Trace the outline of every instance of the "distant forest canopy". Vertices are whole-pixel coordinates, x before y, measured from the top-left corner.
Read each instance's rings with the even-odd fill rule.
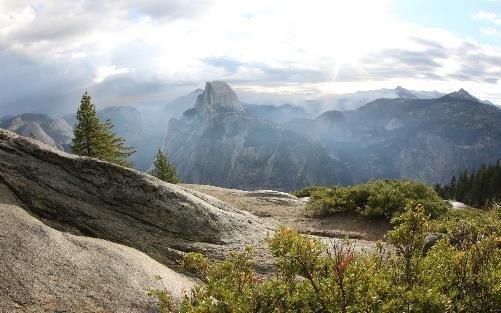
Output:
[[[458,176],[453,176],[449,184],[441,185],[435,185],[435,189],[440,196],[445,199],[453,199],[475,207],[482,207],[487,205],[492,202],[501,201],[501,167],[499,159],[496,164],[488,165],[483,165],[476,171],[470,173],[466,170]]]

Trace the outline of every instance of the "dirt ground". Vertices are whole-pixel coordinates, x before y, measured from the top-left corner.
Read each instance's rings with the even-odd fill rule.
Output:
[[[266,190],[252,191],[245,191],[233,189],[229,189],[206,185],[183,184],[184,187],[207,194],[227,203],[234,207],[251,213],[259,217],[262,222],[274,227],[281,225],[292,227],[303,233],[317,236],[321,238],[336,241],[344,238],[348,238],[354,242],[357,249],[365,249],[374,247],[374,242],[385,237],[383,236],[389,228],[388,222],[381,220],[375,220],[353,214],[349,215],[329,217],[317,217],[308,212],[306,208],[307,199],[301,199],[287,193]]]

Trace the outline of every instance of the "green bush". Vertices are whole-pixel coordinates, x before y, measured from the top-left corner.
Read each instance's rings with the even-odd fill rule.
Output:
[[[326,186],[311,186],[301,189],[297,190],[291,193],[295,196],[299,198],[310,197],[312,193],[313,192],[321,190],[326,190],[330,188]]]
[[[249,247],[244,253],[234,253],[222,261],[212,261],[198,253],[189,253],[181,263],[183,268],[194,272],[202,281],[187,296],[176,302],[164,292],[152,293],[157,296],[160,308],[168,308],[174,312],[364,312],[495,312],[501,307],[501,251],[496,245],[501,233],[499,226],[500,206],[495,206],[489,211],[477,211],[473,214],[465,212],[462,221],[453,214],[436,221],[430,220],[423,205],[408,206],[399,216],[392,219],[396,227],[388,233],[389,249],[380,242],[373,252],[356,252],[349,242],[329,245],[310,236],[302,235],[291,229],[279,228],[267,241],[274,260],[274,274],[266,276],[253,272],[252,251]],[[427,232],[441,230],[447,235],[438,242],[424,255],[420,252]],[[458,246],[453,237],[461,223],[469,225],[469,231],[478,235],[469,238],[468,244]],[[489,225],[485,227],[476,221],[486,220]]]
[[[459,210],[451,210],[445,215],[435,220],[433,224],[433,231],[436,232],[445,233],[466,245],[476,241],[480,238],[498,235],[501,228],[501,205],[494,203],[489,210],[481,210],[472,208]]]
[[[344,212],[351,212],[372,217],[382,217],[389,219],[401,213],[403,208],[408,205],[417,204],[422,204],[426,209],[426,213],[433,217],[437,217],[443,214],[447,211],[447,207],[443,201],[429,185],[413,181],[397,180],[375,180],[363,184],[345,187],[333,186],[335,187],[325,188],[316,187],[311,189],[309,202],[307,207],[315,213],[323,215],[329,215]]]

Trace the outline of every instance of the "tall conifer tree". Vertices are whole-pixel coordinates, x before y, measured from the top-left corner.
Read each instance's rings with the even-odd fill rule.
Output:
[[[115,163],[124,166],[131,167],[132,165],[128,160],[129,156],[134,153],[133,148],[125,146],[125,139],[118,136],[112,131],[113,125],[108,119],[105,123],[101,123],[95,109],[94,105],[89,94],[85,92],[82,97],[80,106],[76,114],[77,123],[74,128],[74,137],[71,148],[74,154],[91,157],[98,158],[102,160]]]
[[[160,179],[169,183],[178,183],[180,182],[176,175],[176,171],[175,166],[171,165],[164,153],[160,150],[158,150],[154,163],[154,167],[150,174]]]

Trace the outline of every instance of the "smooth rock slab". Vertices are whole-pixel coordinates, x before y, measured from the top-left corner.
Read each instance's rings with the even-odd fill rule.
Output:
[[[100,238],[132,247],[165,264],[174,264],[182,253],[188,251],[197,251],[205,253],[212,257],[223,257],[228,251],[242,248],[247,245],[261,242],[266,230],[252,214],[235,209],[227,204],[212,197],[191,191],[176,185],[168,184],[144,173],[94,159],[76,156],[59,151],[48,146],[5,130],[0,129],[0,184],[4,183],[15,196],[21,206],[49,226],[61,231],[69,232],[73,234]]]
[[[166,288],[177,298],[189,290],[195,284],[193,280],[177,273],[152,259],[143,253],[131,248],[99,239],[77,236],[57,231],[45,225],[17,206],[4,204],[0,204],[0,312],[156,312],[155,301],[147,295],[148,288]]]

